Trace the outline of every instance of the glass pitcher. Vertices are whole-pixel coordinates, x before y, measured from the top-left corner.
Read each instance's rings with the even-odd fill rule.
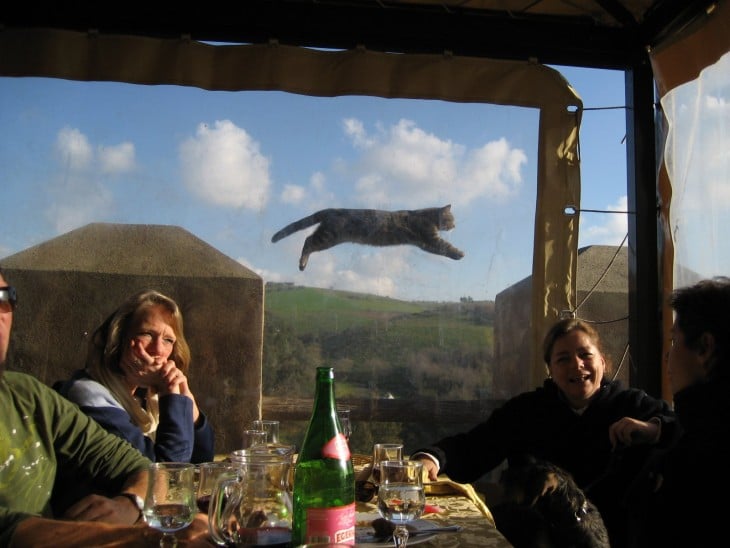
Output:
[[[256,455],[252,454],[245,458],[240,458],[232,463],[232,472],[223,475],[218,481],[214,489],[209,509],[209,525],[211,536],[218,545],[240,548],[258,546],[288,546],[291,541],[292,515],[292,502],[288,479],[291,462],[291,456]]]

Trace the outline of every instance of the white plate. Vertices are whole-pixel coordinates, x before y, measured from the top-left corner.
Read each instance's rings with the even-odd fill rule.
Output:
[[[386,541],[378,540],[364,540],[363,537],[372,537],[374,531],[370,523],[376,519],[382,517],[377,513],[363,513],[357,512],[356,545],[371,548],[379,547],[386,548],[393,548],[394,544],[392,538]],[[434,538],[437,534],[424,534],[411,537],[408,541],[408,546],[422,543]],[[416,530],[426,529],[434,527],[434,523],[426,520],[418,519],[408,523]]]

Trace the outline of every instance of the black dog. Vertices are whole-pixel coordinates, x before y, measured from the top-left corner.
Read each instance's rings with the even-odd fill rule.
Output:
[[[503,495],[502,501],[492,509],[497,528],[516,548],[610,548],[608,534],[601,516],[594,504],[588,499],[569,473],[556,465],[529,457],[517,461],[512,460],[500,479]]]

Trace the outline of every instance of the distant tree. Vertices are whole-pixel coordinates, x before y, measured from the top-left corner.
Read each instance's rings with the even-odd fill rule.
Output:
[[[295,334],[291,326],[285,322],[277,323],[264,321],[263,371],[262,371],[264,395],[309,396],[312,388],[315,368],[321,364],[321,354],[319,345],[315,344],[305,345]]]

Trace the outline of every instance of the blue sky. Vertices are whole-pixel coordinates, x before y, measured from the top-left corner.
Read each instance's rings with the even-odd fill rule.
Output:
[[[3,231],[0,235],[0,258],[93,222],[167,224],[180,226],[258,273],[266,280],[373,293],[397,298],[423,300],[493,299],[500,290],[531,274],[538,113],[534,110],[487,105],[358,97],[317,98],[277,92],[213,92],[173,86],[150,86],[28,78],[0,78],[0,123],[5,131],[0,143],[0,161],[3,166]],[[288,223],[325,207],[415,209],[437,206],[451,203],[457,228],[441,235],[467,254],[460,262],[432,255],[411,246],[379,248],[346,243],[311,256],[305,272],[298,271],[298,259],[306,230],[272,244],[271,235]],[[561,67],[561,72],[579,93],[586,107],[581,130],[582,208],[626,210],[625,114],[624,105],[624,73]],[[619,245],[627,231],[626,215],[585,213],[581,220],[580,245]]]

